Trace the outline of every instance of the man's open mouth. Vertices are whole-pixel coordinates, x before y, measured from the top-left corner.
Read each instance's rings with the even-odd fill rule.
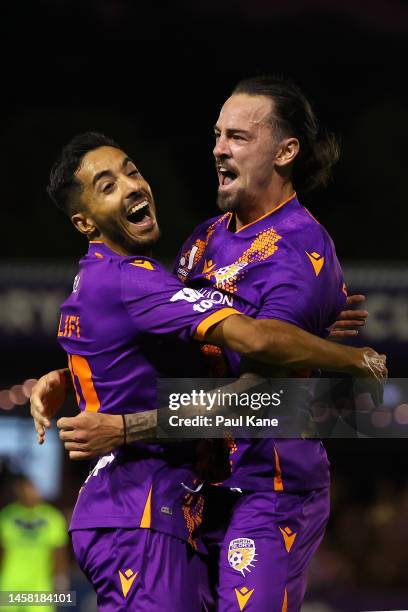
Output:
[[[144,198],[144,200],[132,206],[127,213],[126,217],[128,221],[134,224],[140,223],[151,217],[148,200]]]
[[[219,184],[220,187],[225,187],[229,185],[237,178],[237,174],[231,170],[223,166],[218,166],[217,169],[218,170]]]

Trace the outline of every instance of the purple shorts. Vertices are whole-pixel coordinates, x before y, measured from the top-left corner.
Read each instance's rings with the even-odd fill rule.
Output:
[[[329,515],[329,488],[301,494],[269,492],[257,492],[231,493],[233,503],[229,511],[227,526],[223,533],[218,530],[215,543],[220,551],[217,595],[217,612],[299,612],[304,597],[306,586],[306,574],[311,558],[322,540]]]
[[[209,609],[208,579],[206,565],[202,557],[183,541],[172,536],[147,529],[110,529],[76,530],[71,532],[73,548],[79,565],[93,586],[96,593],[99,612],[119,612],[123,611],[154,612],[201,612]]]

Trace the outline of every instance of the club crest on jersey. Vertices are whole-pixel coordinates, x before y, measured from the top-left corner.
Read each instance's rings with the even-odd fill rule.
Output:
[[[254,562],[258,561],[255,557],[257,556],[256,551],[255,543],[252,539],[246,538],[240,538],[230,541],[228,553],[228,561],[231,568],[239,572],[245,577],[245,571],[250,572],[252,571],[248,567],[254,567]]]
[[[238,274],[242,269],[248,265],[248,262],[239,262],[218,269],[210,274],[215,276],[216,282],[217,287],[223,287],[227,283],[231,282]]]

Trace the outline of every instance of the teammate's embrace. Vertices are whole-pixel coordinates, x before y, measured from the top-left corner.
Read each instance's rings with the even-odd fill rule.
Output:
[[[72,293],[62,306],[58,338],[68,355],[72,378],[80,408],[85,411],[116,414],[138,412],[146,428],[156,406],[156,378],[158,373],[205,376],[207,369],[198,343],[185,342],[194,338],[222,346],[263,362],[289,368],[320,367],[381,378],[386,372],[383,361],[372,349],[355,349],[333,345],[287,323],[275,320],[255,320],[241,314],[234,308],[218,306],[196,289],[187,288],[150,257],[150,250],[159,234],[151,190],[131,159],[112,141],[98,134],[86,134],[75,138],[63,151],[51,174],[49,193],[66,212],[74,224],[90,241],[88,254],[81,260]],[[196,477],[192,468],[193,454],[190,444],[163,446],[141,443],[122,446],[96,464],[79,495],[70,528],[78,562],[97,590],[99,610],[135,609],[142,610],[200,610],[205,587],[204,569],[196,549],[194,529],[201,521],[202,497],[191,493],[196,487]],[[41,393],[34,392],[33,411],[39,436],[43,439],[44,427],[55,413],[60,400],[41,406]],[[81,448],[81,438],[68,426],[67,436]],[[164,357],[170,348],[177,352],[171,364]],[[116,445],[124,442],[120,425],[117,429]]]

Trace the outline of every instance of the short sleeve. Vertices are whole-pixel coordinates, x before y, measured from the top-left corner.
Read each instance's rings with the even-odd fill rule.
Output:
[[[124,305],[133,324],[141,333],[160,334],[176,334],[182,339],[187,341],[194,337],[199,340],[203,338],[207,330],[213,325],[233,314],[241,314],[237,310],[219,306],[193,289],[185,286],[174,276],[163,269],[155,262],[146,259],[146,267],[126,262],[122,264],[121,280],[122,298]]]
[[[341,270],[337,263],[333,265],[322,256],[320,269],[309,260],[313,256],[305,252],[303,257],[293,250],[286,252],[285,257],[281,257],[280,261],[275,261],[276,268],[270,276],[271,280],[268,290],[265,294],[261,307],[256,318],[267,318],[276,319],[293,324],[315,334],[324,336],[326,328],[333,323],[344,303],[346,297],[342,291],[343,281]]]

